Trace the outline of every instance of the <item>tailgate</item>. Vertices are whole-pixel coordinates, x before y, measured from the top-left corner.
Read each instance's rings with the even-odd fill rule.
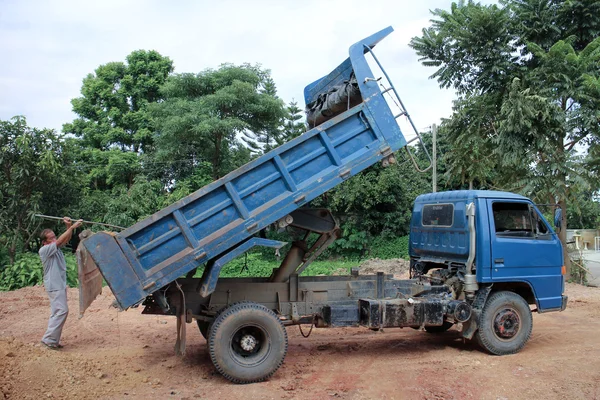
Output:
[[[102,291],[102,287],[103,277],[94,261],[87,250],[80,241],[76,251],[78,269],[79,291],[79,318],[82,318],[85,311],[94,300]],[[93,233],[86,230],[80,234],[81,241]]]

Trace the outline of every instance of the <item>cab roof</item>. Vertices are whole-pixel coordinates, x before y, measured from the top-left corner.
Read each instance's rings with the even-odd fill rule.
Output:
[[[415,203],[450,201],[465,200],[479,198],[508,199],[517,200],[530,200],[526,197],[521,195],[508,192],[500,191],[474,190],[458,190],[456,191],[451,191],[431,193],[421,195],[416,198]]]

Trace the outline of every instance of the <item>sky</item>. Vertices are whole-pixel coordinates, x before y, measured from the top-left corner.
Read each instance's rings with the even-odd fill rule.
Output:
[[[70,103],[71,99],[79,97],[83,78],[101,65],[114,61],[123,61],[134,49],[155,50],[174,61],[175,73],[191,72],[195,73],[227,63],[257,63],[270,70],[278,90],[278,94],[286,103],[293,99],[304,107],[303,91],[305,86],[330,72],[347,57],[350,45],[390,25],[396,30],[375,48],[375,53],[390,77],[417,128],[422,130],[450,115],[454,91],[439,88],[437,81],[429,79],[436,69],[421,65],[416,54],[408,45],[411,38],[420,34],[422,29],[429,26],[430,10],[450,7],[451,1],[443,0],[408,1],[404,0],[342,0],[272,0],[230,0],[128,1],[122,0],[82,1],[60,0],[54,1],[0,0],[0,120],[6,120],[16,115],[25,115],[30,126],[61,131],[62,125],[76,118]]]

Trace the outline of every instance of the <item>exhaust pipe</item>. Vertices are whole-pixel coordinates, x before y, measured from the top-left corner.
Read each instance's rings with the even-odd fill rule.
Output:
[[[476,242],[475,219],[475,205],[474,202],[467,204],[466,211],[468,219],[469,234],[470,240],[469,254],[466,265],[466,269],[464,291],[468,299],[473,299],[478,288],[478,284],[476,279],[476,275],[472,272],[476,251]]]

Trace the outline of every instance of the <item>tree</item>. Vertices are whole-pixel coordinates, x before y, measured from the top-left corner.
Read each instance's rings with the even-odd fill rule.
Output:
[[[375,164],[321,196],[311,202],[311,206],[329,208],[339,220],[342,231],[342,238],[337,240],[335,246],[350,250],[361,250],[370,238],[381,237],[387,238],[407,235],[411,217],[412,206],[415,198],[419,195],[430,191],[431,185],[427,175],[415,173],[412,163],[408,159],[398,164],[384,168],[379,164]]]
[[[68,149],[53,130],[30,128],[24,116],[17,116],[8,121],[0,121],[0,198],[2,205],[0,209],[0,228],[2,232],[2,240],[9,251],[10,263],[13,263],[17,251],[21,248],[29,249],[30,243],[34,238],[41,220],[34,218],[34,213],[45,213],[59,216],[69,204],[75,202],[77,178],[69,169],[68,160],[69,160]]]
[[[253,155],[260,155],[268,152],[280,144],[284,142],[282,128],[284,115],[282,111],[279,120],[273,120],[272,123],[267,125],[262,129],[258,131],[244,130],[241,138],[243,142],[251,151]],[[273,80],[270,76],[268,71],[260,74],[264,76],[261,85],[260,93],[268,95],[278,100],[275,82]]]
[[[93,220],[107,222],[115,220],[110,210],[119,210],[114,201],[121,200],[125,203],[130,203],[123,194],[133,191],[138,176],[144,172],[143,157],[152,152],[154,147],[154,129],[148,106],[161,100],[160,89],[173,69],[172,61],[155,51],[137,50],[126,56],[126,62],[111,62],[100,66],[83,80],[81,91],[82,96],[72,100],[73,110],[78,116],[72,123],[64,124],[63,131],[72,134],[78,139],[72,141],[76,159],[77,168],[85,177],[80,199],[75,210],[79,215]],[[128,219],[125,215],[121,223],[135,221],[136,216],[144,213],[133,213],[133,217]]]
[[[81,92],[82,96],[72,100],[73,110],[79,117],[69,124],[64,125],[63,130],[83,139],[86,146],[103,150],[118,148],[123,151],[148,152],[153,146],[153,129],[147,109],[148,104],[154,103],[160,100],[159,89],[173,69],[173,63],[168,57],[164,57],[155,51],[137,50],[128,55],[125,62],[112,62],[99,66],[93,74],[89,74],[83,81]]]
[[[438,67],[434,74],[441,86],[455,88],[460,96],[451,119],[446,125],[457,149],[464,145],[466,137],[476,136],[478,147],[490,153],[490,159],[496,164],[494,182],[497,187],[518,191],[543,202],[558,202],[564,210],[560,235],[562,242],[566,243],[567,210],[570,182],[578,178],[579,168],[574,168],[574,148],[579,143],[586,143],[592,151],[600,138],[597,86],[600,69],[600,39],[596,38],[600,27],[599,2],[540,0],[504,0],[500,6],[461,1],[453,4],[450,11],[435,10],[432,26],[423,30],[422,36],[413,38],[411,43],[424,65]],[[475,152],[464,152],[451,156],[455,161],[464,156],[467,161],[452,171],[463,174],[468,180],[490,171],[489,165],[470,167],[483,161]],[[570,264],[565,250],[565,264]]]
[[[284,115],[282,101],[270,93],[263,91],[264,85],[268,80],[269,74],[257,66],[224,64],[217,70],[208,69],[198,74],[185,73],[171,76],[163,87],[161,92],[165,100],[152,107],[154,122],[157,128],[155,162],[164,162],[178,160],[180,164],[173,163],[166,180],[172,182],[190,175],[197,166],[206,161],[211,163],[213,180],[219,178],[239,165],[232,165],[232,160],[238,158],[231,153],[239,149],[237,137],[245,132],[264,133],[277,126]]]
[[[298,107],[298,103],[293,99],[286,108],[286,115],[283,128],[283,133],[281,143],[277,144],[281,144],[290,140],[306,132],[306,126],[303,121],[305,116],[302,114],[302,110]]]
[[[119,226],[128,227],[160,210],[164,205],[164,193],[162,184],[158,181],[154,180],[149,180],[142,176],[137,176],[134,183],[128,188],[122,185],[114,188],[112,191],[111,196],[106,206],[106,213],[101,220]]]

